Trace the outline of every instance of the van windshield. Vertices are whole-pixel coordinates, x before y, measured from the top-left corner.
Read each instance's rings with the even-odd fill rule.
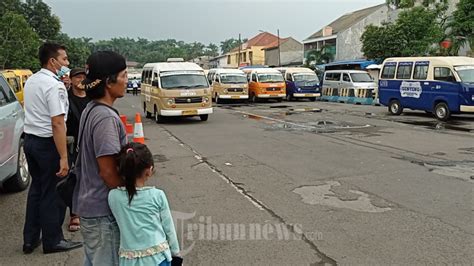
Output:
[[[294,82],[298,85],[303,84],[306,86],[314,86],[318,84],[319,82],[319,80],[316,74],[310,74],[306,73],[302,74],[295,73],[297,74],[293,74],[293,76]]]
[[[178,75],[169,75],[161,77],[161,88],[166,89],[182,89],[203,88],[208,88],[208,83],[207,79],[204,75],[196,74],[182,74]]]
[[[238,84],[247,83],[247,77],[244,75],[232,74],[225,74],[227,75],[222,75],[220,76],[221,80],[221,83],[226,84]]]
[[[474,66],[459,66],[454,68],[458,74],[462,82],[469,83],[474,83]]]
[[[258,74],[258,81],[262,83],[276,83],[283,82],[283,76],[280,74],[276,74],[270,73],[268,74]]]
[[[374,82],[370,75],[367,73],[352,73],[350,74],[353,82]]]

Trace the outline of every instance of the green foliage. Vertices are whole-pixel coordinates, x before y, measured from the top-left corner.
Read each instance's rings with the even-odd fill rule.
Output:
[[[23,5],[23,13],[25,17],[30,25],[37,33],[42,40],[49,40],[55,38],[60,31],[61,26],[59,18],[51,13],[50,7],[41,0],[27,0]]]
[[[396,8],[411,8],[415,6],[415,2],[418,2],[415,0],[386,0],[386,2],[387,4]],[[443,1],[435,0],[422,0],[421,3],[423,6],[427,7],[431,5],[431,6],[439,4],[444,4],[448,3],[449,0],[441,0]]]
[[[239,46],[239,44],[245,43],[247,40],[248,39],[243,39],[240,43],[238,39],[230,38],[231,39],[227,39],[221,42],[220,46],[222,54],[224,54],[230,51]]]
[[[0,68],[21,68],[38,69],[39,65],[37,57],[37,49],[39,45],[39,39],[37,34],[31,29],[23,16],[7,10],[0,19]]]
[[[447,26],[449,30],[449,35],[453,41],[453,45],[449,52],[451,54],[457,54],[460,48],[467,44],[474,50],[474,1],[470,0],[462,0],[457,4],[457,8],[452,15],[452,19],[448,22]]]
[[[385,24],[381,26],[377,26],[369,25],[361,37],[362,45],[362,50],[365,56],[370,59],[382,60],[387,57],[404,56],[422,56],[434,54],[436,50],[433,45],[438,43],[442,40],[444,33],[442,23],[439,19],[440,17],[440,10],[436,9],[430,9],[422,7],[416,7],[401,12],[396,22],[392,24]]]
[[[69,67],[71,68],[80,67],[84,67],[87,59],[91,52],[92,43],[90,38],[70,38],[66,33],[60,33],[51,41],[62,44],[67,47],[67,52],[70,64]]]
[[[316,65],[324,64],[329,62],[334,59],[334,55],[333,54],[329,52],[329,46],[323,46],[320,50],[316,50],[316,49],[309,51],[306,56],[306,66],[309,67]]]

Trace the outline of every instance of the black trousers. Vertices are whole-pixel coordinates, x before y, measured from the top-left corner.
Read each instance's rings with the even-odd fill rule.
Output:
[[[138,95],[138,88],[133,88],[133,95]]]
[[[28,192],[27,201],[25,222],[23,234],[24,236],[24,243],[29,244],[35,243],[42,236],[43,247],[50,248],[58,244],[60,240],[64,238],[62,230],[62,226],[65,216],[66,207],[58,195],[56,189],[58,178],[55,173],[59,170],[59,164],[60,158],[55,145],[53,138],[43,138],[28,134],[26,134],[24,149],[31,178],[31,184]]]

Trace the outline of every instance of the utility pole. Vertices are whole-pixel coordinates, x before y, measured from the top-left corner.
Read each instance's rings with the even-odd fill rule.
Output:
[[[241,67],[240,66],[241,58],[241,35],[239,32],[239,41],[238,39],[239,43],[238,56],[238,61],[237,68]]]
[[[280,44],[280,40],[279,29],[277,29],[278,46],[278,64],[280,68],[281,66],[281,59]]]

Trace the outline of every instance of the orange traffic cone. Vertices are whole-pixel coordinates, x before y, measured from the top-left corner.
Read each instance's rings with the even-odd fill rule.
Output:
[[[134,133],[133,142],[142,143],[140,144],[145,144],[144,133],[143,129],[143,125],[141,119],[140,113],[136,113],[135,120]]]

